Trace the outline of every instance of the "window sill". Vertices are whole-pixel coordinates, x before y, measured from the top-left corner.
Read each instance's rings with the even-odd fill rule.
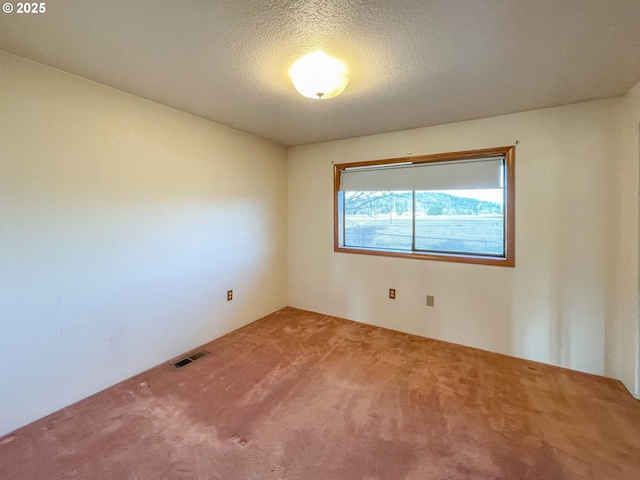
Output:
[[[425,260],[430,260],[461,263],[489,265],[507,267],[515,267],[515,262],[512,258],[478,256],[470,255],[422,253],[393,250],[384,250],[366,249],[355,247],[349,247],[335,246],[333,251],[341,253],[359,254],[379,256],[405,258]]]

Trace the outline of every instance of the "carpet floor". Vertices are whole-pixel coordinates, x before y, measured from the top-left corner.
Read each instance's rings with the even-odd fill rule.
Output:
[[[156,479],[295,480],[483,480],[640,479],[640,404],[617,381],[290,308],[286,308],[203,346],[211,354],[179,370],[163,364],[0,438],[0,479],[38,479],[136,480]]]

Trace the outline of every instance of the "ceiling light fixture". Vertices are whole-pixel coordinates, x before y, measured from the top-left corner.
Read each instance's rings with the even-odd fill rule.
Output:
[[[336,96],[343,92],[348,82],[347,69],[343,62],[333,57],[328,56],[325,52],[318,50],[302,57],[295,62],[290,69],[289,74],[296,89],[300,94],[308,98],[321,99],[331,98]]]

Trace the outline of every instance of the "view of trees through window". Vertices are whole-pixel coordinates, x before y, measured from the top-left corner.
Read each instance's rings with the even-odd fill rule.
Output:
[[[344,192],[344,246],[409,251],[430,251],[434,252],[494,256],[504,255],[504,206],[502,189],[482,190],[413,191],[354,191]],[[414,244],[414,217],[415,221],[415,248]],[[415,213],[413,211],[415,194]]]

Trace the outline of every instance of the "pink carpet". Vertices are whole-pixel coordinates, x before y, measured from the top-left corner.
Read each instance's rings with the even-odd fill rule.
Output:
[[[332,317],[286,308],[202,347],[211,354],[177,371],[165,363],[34,423],[0,439],[0,477],[4,480],[102,479],[347,480],[481,480],[640,479],[640,405],[617,381],[374,327]]]

